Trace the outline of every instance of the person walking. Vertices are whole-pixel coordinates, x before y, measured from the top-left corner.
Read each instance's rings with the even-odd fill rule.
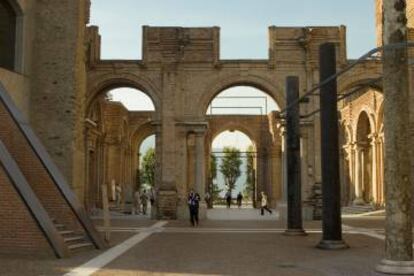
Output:
[[[116,206],[119,207],[121,206],[122,196],[122,187],[117,183],[115,187],[116,199]]]
[[[232,199],[230,190],[229,192],[228,190],[225,196],[226,198],[227,208],[231,208],[231,201]]]
[[[142,212],[145,216],[146,215],[148,202],[148,195],[146,191],[147,190],[143,190],[142,195],[141,193],[141,197],[140,200],[141,198],[142,208]]]
[[[237,202],[238,208],[241,208],[243,197],[242,193],[240,191],[237,196]]]
[[[199,207],[200,195],[192,190],[191,190],[188,196],[188,203],[190,215],[190,221],[193,227],[197,227],[199,224],[199,220],[198,216],[199,212]]]
[[[139,191],[139,189],[137,189],[134,194],[134,203],[133,214],[140,214],[141,204],[141,195]]]
[[[205,194],[205,199],[207,206],[207,208],[211,209],[212,208],[211,199],[212,199],[210,193],[207,191]]]
[[[272,215],[272,211],[268,208],[267,204],[268,205],[267,195],[262,191],[261,194],[261,213],[262,217],[264,214],[264,210],[268,211],[270,215],[271,213]]]
[[[149,198],[150,198],[150,204],[152,208],[155,202],[155,192],[153,188],[151,186]]]

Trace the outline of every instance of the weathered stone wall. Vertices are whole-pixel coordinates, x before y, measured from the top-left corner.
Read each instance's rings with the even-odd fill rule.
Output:
[[[33,44],[33,64],[31,79],[30,120],[33,127],[54,160],[78,196],[83,198],[84,172],[83,121],[85,85],[85,64],[84,33],[87,16],[87,5],[86,0],[74,0],[56,1],[50,0],[46,1],[37,1],[34,9],[36,25]]]
[[[185,200],[186,188],[191,180],[188,175],[189,159],[187,148],[189,134],[205,135],[206,113],[210,101],[219,93],[229,87],[241,85],[253,86],[269,94],[282,109],[285,104],[285,80],[287,76],[294,75],[299,76],[301,94],[319,82],[318,61],[318,53],[319,45],[325,42],[335,42],[338,46],[338,68],[346,65],[345,27],[339,27],[269,28],[269,60],[219,60],[219,28],[205,28],[144,27],[143,61],[99,60],[100,38],[96,27],[88,27],[88,39],[89,59],[87,105],[90,106],[96,98],[111,89],[125,86],[139,89],[151,97],[156,110],[153,119],[157,135],[157,161],[160,165],[157,175],[157,187],[168,195],[167,203],[160,203],[163,208],[170,204],[172,194],[177,193],[178,201]],[[319,119],[317,114],[307,120],[303,129],[302,146],[308,154],[304,155],[303,164],[306,169],[303,179],[307,187],[312,187],[314,183],[320,183],[319,125]],[[313,96],[309,103],[301,105],[301,113],[306,114],[318,108],[318,102]],[[312,189],[308,188],[304,192],[307,196]],[[274,196],[279,193],[275,189]]]

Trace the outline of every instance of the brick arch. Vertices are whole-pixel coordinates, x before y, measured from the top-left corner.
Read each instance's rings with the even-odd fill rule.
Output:
[[[93,101],[100,95],[109,91],[113,89],[126,87],[127,88],[133,88],[138,90],[144,93],[149,96],[153,103],[155,108],[155,113],[158,114],[161,112],[162,105],[162,101],[159,90],[151,81],[147,79],[142,76],[137,76],[133,74],[124,74],[126,73],[118,74],[106,74],[99,77],[90,81],[88,88],[87,101],[87,110],[88,110]]]
[[[240,76],[242,75],[238,74],[233,76],[227,76],[225,75],[222,77],[212,85],[207,88],[202,95],[197,106],[197,107],[201,107],[197,110],[197,115],[201,117],[205,116],[208,107],[212,100],[219,94],[225,90],[233,87],[242,86],[247,86],[256,88],[260,90],[270,96],[276,103],[280,108],[284,108],[285,98],[283,95],[284,89],[281,89],[278,85],[264,77],[256,75]]]

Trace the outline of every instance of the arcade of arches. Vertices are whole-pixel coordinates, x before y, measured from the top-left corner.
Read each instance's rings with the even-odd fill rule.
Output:
[[[87,208],[100,207],[100,187],[110,187],[112,180],[122,185],[126,201],[136,187],[137,150],[140,143],[147,135],[155,134],[156,162],[155,184],[157,192],[156,214],[157,218],[175,218],[184,216],[186,204],[185,196],[192,184],[203,194],[208,176],[208,159],[212,137],[224,129],[240,129],[252,137],[256,144],[259,158],[257,166],[258,184],[269,193],[269,200],[273,206],[286,198],[284,122],[275,111],[262,116],[224,115],[206,115],[207,108],[214,97],[227,88],[243,85],[257,88],[271,96],[282,110],[285,105],[285,81],[287,76],[299,76],[301,94],[319,83],[319,46],[326,42],[334,42],[337,47],[337,68],[343,68],[352,61],[347,58],[345,26],[308,27],[268,27],[269,55],[267,59],[245,60],[220,60],[220,28],[143,27],[143,60],[100,60],[100,35],[98,26],[88,26],[90,0],[66,1],[64,12],[59,1],[6,0],[11,5],[0,6],[0,12],[9,14],[9,21],[1,20],[0,31],[10,33],[12,47],[2,44],[10,52],[17,51],[21,60],[7,61],[0,65],[0,80],[32,126],[80,200]],[[363,90],[341,102],[342,150],[342,188],[343,204],[372,204],[380,206],[384,204],[383,187],[383,137],[382,92],[378,86]],[[301,120],[301,139],[302,195],[304,206],[311,209],[316,218],[320,204],[317,194],[321,186],[319,114]],[[363,62],[338,79],[339,93],[344,94],[367,81],[382,77],[382,60],[374,58]],[[104,96],[109,90],[126,87],[140,90],[150,97],[155,107],[155,111],[129,111],[119,103],[106,101]],[[311,97],[307,103],[301,103],[301,114],[305,115],[319,108],[317,97]],[[20,63],[20,72],[10,65]],[[19,42],[20,35],[25,35],[24,44]],[[412,38],[414,33],[411,28],[408,33]],[[30,13],[31,10],[46,11]],[[43,13],[51,17],[46,20]]]

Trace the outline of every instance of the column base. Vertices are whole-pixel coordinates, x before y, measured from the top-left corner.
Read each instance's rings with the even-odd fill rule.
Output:
[[[414,275],[414,261],[394,261],[385,259],[380,262],[380,264],[376,266],[375,270],[378,272],[386,274],[408,275]]]
[[[361,198],[355,198],[353,202],[354,205],[366,205],[366,202]]]
[[[283,235],[290,236],[305,236],[309,235],[304,231],[306,230],[300,229],[286,229],[284,233],[283,234]]]
[[[342,240],[321,240],[317,246],[316,247],[320,249],[331,250],[335,250],[346,249],[350,247]]]
[[[177,218],[177,192],[174,190],[160,190],[158,193],[156,204],[157,204],[156,217],[158,219],[168,220],[173,219],[173,220]]]

